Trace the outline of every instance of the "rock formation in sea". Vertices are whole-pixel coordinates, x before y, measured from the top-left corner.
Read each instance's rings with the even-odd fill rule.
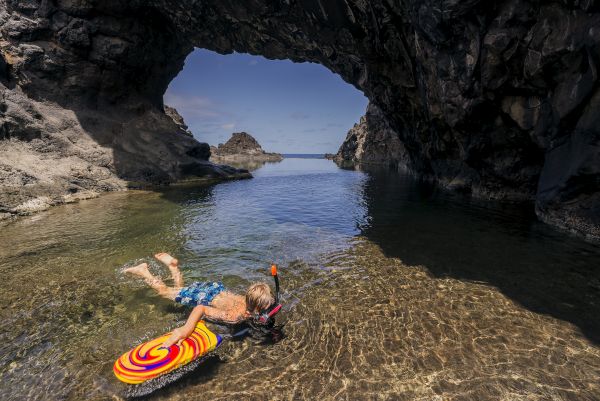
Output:
[[[216,162],[220,162],[248,160],[270,162],[275,162],[283,160],[283,155],[276,153],[271,153],[265,152],[255,138],[245,132],[240,132],[238,133],[233,133],[231,138],[224,144],[219,144],[218,147],[211,146],[211,155],[210,160]]]
[[[0,0],[0,111],[0,151],[4,174],[43,193],[45,182],[34,173],[42,166],[61,166],[54,176],[64,177],[65,191],[94,186],[112,189],[125,185],[122,181],[169,181],[187,174],[213,173],[214,167],[202,160],[205,150],[164,114],[162,97],[168,85],[182,67],[186,56],[197,46],[227,54],[235,50],[272,58],[321,63],[364,92],[377,112],[386,137],[394,131],[399,142],[381,144],[380,139],[358,140],[380,133],[363,129],[344,153],[348,158],[368,161],[392,156],[413,172],[488,198],[534,200],[538,216],[548,223],[600,237],[600,89],[597,81],[600,56],[600,6],[597,1],[521,0],[405,0],[324,0],[231,2],[215,0],[59,0]],[[31,163],[18,163],[7,157],[17,152],[31,156]],[[369,112],[360,126],[371,126]]]

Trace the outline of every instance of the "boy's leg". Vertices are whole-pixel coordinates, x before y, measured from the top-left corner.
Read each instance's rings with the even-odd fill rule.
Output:
[[[170,271],[176,287],[183,287],[183,278],[178,266],[178,260],[166,253],[157,253],[155,256],[156,259],[160,261],[168,267]]]
[[[133,274],[142,277],[146,282],[150,286],[157,291],[159,295],[169,299],[174,299],[179,289],[169,287],[165,285],[163,281],[159,278],[151,274],[148,268],[148,263],[142,263],[142,264],[129,268],[125,269],[124,272]]]

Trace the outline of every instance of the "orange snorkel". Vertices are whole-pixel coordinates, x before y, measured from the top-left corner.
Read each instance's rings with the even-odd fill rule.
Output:
[[[279,301],[279,296],[280,288],[278,276],[277,271],[277,267],[274,263],[272,266],[271,264],[271,274],[273,277],[275,282],[276,290],[275,301],[278,305]]]
[[[281,310],[282,306],[279,302],[279,298],[280,286],[277,271],[277,267],[274,263],[271,267],[271,274],[274,279],[276,288],[275,301],[274,305],[272,306],[266,311],[258,315],[256,319],[257,322],[264,325],[269,323],[276,313],[277,313]]]

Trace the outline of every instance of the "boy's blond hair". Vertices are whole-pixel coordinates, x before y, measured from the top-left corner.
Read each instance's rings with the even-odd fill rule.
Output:
[[[251,312],[259,311],[263,311],[269,308],[275,301],[274,297],[269,286],[266,283],[259,282],[251,284],[246,293],[246,309]]]

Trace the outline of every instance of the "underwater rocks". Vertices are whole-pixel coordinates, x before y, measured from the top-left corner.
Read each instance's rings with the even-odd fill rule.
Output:
[[[182,68],[186,56],[197,46],[227,54],[236,51],[262,55],[268,58],[321,63],[363,92],[379,110],[380,122],[370,121],[369,113],[350,136],[340,157],[356,161],[396,163],[416,174],[485,198],[527,200],[535,203],[538,216],[548,223],[592,236],[599,231],[600,157],[600,127],[597,123],[600,53],[600,6],[594,1],[501,0],[492,2],[477,0],[411,0],[401,1],[323,0],[229,2],[217,0],[79,0],[0,0],[0,99],[22,97],[19,110],[13,105],[10,117],[0,116],[0,141],[17,141],[27,148],[34,139],[39,145],[29,150],[42,158],[62,159],[56,143],[61,134],[45,127],[80,124],[70,139],[95,142],[100,152],[111,160],[106,166],[91,161],[93,167],[106,168],[116,180],[174,181],[189,171],[215,173],[203,158],[207,151],[164,114],[162,97],[168,85]],[[205,168],[181,169],[195,163]],[[54,118],[48,109],[63,110]],[[67,169],[60,176],[73,177]],[[17,167],[29,174],[29,166]]]
[[[219,144],[218,147],[211,147],[211,160],[216,162],[239,161],[246,160],[270,162],[275,162],[283,160],[283,155],[276,153],[271,153],[265,152],[255,138],[245,132],[238,133],[233,133],[231,138],[224,144]]]

